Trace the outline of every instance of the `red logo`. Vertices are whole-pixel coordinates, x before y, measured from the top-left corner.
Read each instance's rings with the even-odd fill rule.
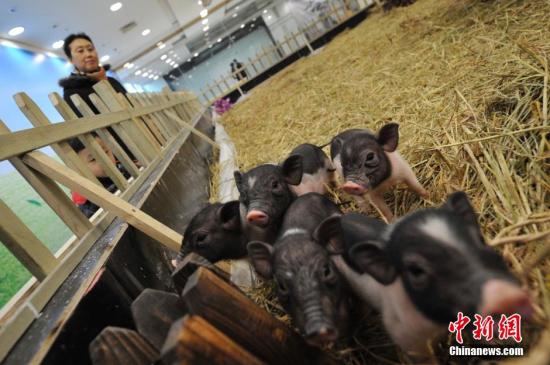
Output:
[[[522,341],[521,330],[521,315],[516,313],[508,316],[502,314],[498,323],[498,338],[501,340],[505,340],[512,337],[518,344]],[[475,314],[473,324],[475,328],[472,332],[474,340],[480,340],[483,338],[488,341],[492,340],[494,336],[493,334],[495,321],[491,316],[482,317],[481,315]],[[458,312],[457,321],[449,323],[448,330],[452,333],[456,333],[456,343],[463,344],[462,330],[471,322],[470,316],[464,316],[462,312]]]

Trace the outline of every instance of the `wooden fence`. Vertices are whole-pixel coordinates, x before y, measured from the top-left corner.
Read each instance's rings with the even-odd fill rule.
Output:
[[[194,127],[205,111],[195,95],[184,92],[169,92],[145,94],[117,94],[106,80],[94,85],[95,93],[89,97],[100,113],[95,116],[87,103],[78,95],[72,95],[72,101],[84,117],[79,118],[64,100],[56,92],[49,95],[50,100],[63,119],[63,123],[52,124],[30,97],[23,92],[13,96],[19,108],[34,127],[13,133],[0,120],[0,161],[8,160],[75,235],[57,252],[51,252],[1,199],[0,201],[0,240],[34,278],[0,311],[0,361],[5,358],[11,348],[36,318],[56,291],[114,219],[118,217],[172,250],[179,251],[182,239],[181,235],[127,202],[152,173],[166,158],[166,154],[178,149],[192,132],[215,146],[213,141]],[[118,188],[115,194],[109,193],[71,147],[68,140],[77,137],[89,151]],[[84,196],[102,208],[88,220],[57,183]],[[97,141],[96,136],[101,138],[130,176],[125,178]],[[37,149],[50,145],[63,163]],[[125,145],[126,149],[114,139],[107,127],[115,131]],[[103,257],[96,265],[101,266],[108,257]],[[127,150],[136,158],[131,158]]]
[[[352,17],[364,9],[352,10],[346,1],[339,5],[330,4],[331,10],[323,16],[313,21],[297,31],[286,35],[282,41],[277,41],[272,47],[264,47],[253,57],[244,62],[242,67],[226,74],[222,75],[211,84],[207,83],[205,87],[201,89],[200,98],[203,103],[210,105],[215,101],[224,96],[236,90],[243,94],[241,87],[243,84],[253,79],[263,72],[290,57],[297,51],[306,47],[309,52],[313,52],[312,43]],[[237,75],[243,71],[246,71],[247,77],[236,81]]]

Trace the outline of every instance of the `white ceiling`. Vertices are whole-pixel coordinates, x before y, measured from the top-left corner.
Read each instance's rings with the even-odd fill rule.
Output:
[[[109,55],[108,63],[117,68],[133,58],[147,48],[152,46],[198,16],[203,7],[198,4],[198,0],[70,0],[1,0],[0,5],[0,38],[23,42],[35,47],[63,55],[62,50],[54,50],[51,45],[56,41],[64,39],[68,34],[83,31],[92,38],[100,56]],[[162,50],[157,48],[133,62],[135,66],[132,70],[121,69],[119,73],[123,79],[138,69],[150,70],[159,75],[172,71],[172,67],[159,59],[165,53],[177,63],[182,63],[191,56],[185,45],[187,40],[204,37],[203,26],[200,22],[184,31],[186,39],[175,46],[171,44],[181,37],[182,32],[166,42],[166,47]],[[232,0],[215,13],[208,15],[208,24],[210,28],[239,12],[236,7],[241,7],[257,0]],[[17,26],[25,27],[24,33],[14,37],[8,36],[8,31]],[[126,33],[121,32],[120,28],[133,21],[138,24]],[[118,1],[123,4],[122,8],[115,12],[110,11],[110,5]],[[211,0],[208,9],[222,2],[222,0]],[[146,37],[141,34],[144,29],[152,30]]]

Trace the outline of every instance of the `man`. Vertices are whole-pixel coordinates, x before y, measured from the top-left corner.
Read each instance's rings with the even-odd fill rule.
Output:
[[[124,87],[115,79],[106,75],[106,67],[100,67],[98,54],[90,37],[84,33],[70,34],[64,41],[64,52],[74,67],[74,70],[69,77],[60,80],[59,84],[63,89],[63,97],[78,116],[82,116],[69,97],[74,94],[79,94],[97,115],[98,111],[89,99],[89,95],[94,92],[93,85],[102,80],[107,80],[112,85],[116,92],[127,93]]]

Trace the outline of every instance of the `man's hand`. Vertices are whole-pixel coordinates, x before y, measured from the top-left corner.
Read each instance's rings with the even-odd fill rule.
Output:
[[[86,73],[88,74],[86,75],[92,79],[99,81],[103,80],[107,80],[107,77],[105,69],[102,67],[100,67],[98,71],[90,73]]]

